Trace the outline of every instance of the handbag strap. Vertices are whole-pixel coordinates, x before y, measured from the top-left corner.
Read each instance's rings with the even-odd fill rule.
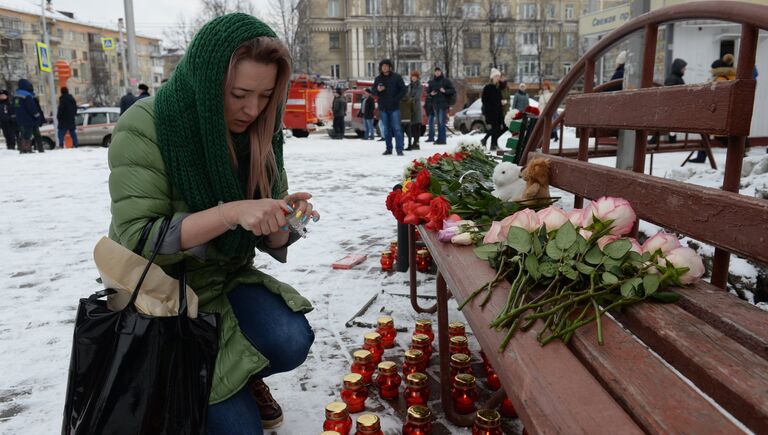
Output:
[[[156,239],[152,254],[147,263],[131,296],[131,299],[126,307],[134,307],[135,302],[144,280],[149,271],[151,266],[154,261],[165,238],[168,228],[170,225],[168,217],[162,219],[160,226],[158,235]]]
[[[146,242],[153,227],[157,219],[151,219],[145,226],[135,247],[133,252],[139,255],[143,252]]]

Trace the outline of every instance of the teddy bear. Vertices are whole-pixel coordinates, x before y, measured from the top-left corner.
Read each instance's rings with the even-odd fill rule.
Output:
[[[529,200],[537,198],[550,198],[549,186],[550,170],[550,160],[542,158],[537,158],[529,162],[527,166],[523,169],[521,175],[526,184],[521,200]]]
[[[510,162],[503,162],[495,166],[492,177],[495,188],[491,194],[503,201],[516,201],[521,200],[527,183],[520,177],[521,172],[520,167]]]

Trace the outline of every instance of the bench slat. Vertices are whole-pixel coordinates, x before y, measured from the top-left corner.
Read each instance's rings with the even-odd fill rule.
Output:
[[[512,340],[505,353],[498,353],[496,349],[505,335],[487,326],[506,301],[503,289],[497,289],[488,306],[481,311],[474,302],[464,309],[464,314],[476,337],[483,347],[492,365],[498,368],[497,372],[526,426],[535,428],[535,433],[602,434],[615,434],[619,427],[622,434],[639,434],[644,433],[631,418],[579,361],[568,348],[560,343],[552,343],[544,348],[536,341],[536,333],[531,330],[519,334]],[[486,263],[476,258],[471,250],[439,242],[435,233],[421,230],[422,238],[430,251],[435,263],[445,269],[443,275],[449,288],[457,301],[462,301],[476,288],[493,278],[494,272]]]
[[[768,201],[758,199],[716,189],[673,181],[647,175],[555,156],[532,154],[530,158],[544,157],[552,161],[550,184],[560,189],[591,199],[598,198],[605,195],[625,198],[629,201],[640,218],[660,226],[673,229],[693,238],[721,248],[732,253],[764,263],[768,263],[768,249],[764,249],[768,241],[766,227],[768,220]],[[721,230],[712,231],[714,227]]]
[[[692,132],[719,135],[748,136],[752,117],[755,80],[733,80],[714,83],[682,86],[660,87],[604,93],[591,93],[569,96],[566,102],[565,125],[577,127],[595,127],[612,129],[650,130]],[[674,109],[662,109],[669,107],[669,102],[674,102]]]
[[[707,323],[727,336],[768,361],[768,313],[767,313],[735,296],[704,281],[700,281],[697,285],[690,288],[674,289],[681,297],[677,305]]]
[[[768,431],[768,362],[732,340],[675,304],[660,304],[648,303],[630,307],[623,313],[617,315],[620,321],[649,346],[749,428],[759,433]]]

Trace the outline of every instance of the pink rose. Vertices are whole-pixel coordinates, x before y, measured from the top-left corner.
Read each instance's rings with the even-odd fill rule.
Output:
[[[438,240],[442,242],[449,243],[453,237],[459,234],[459,226],[451,226],[453,227],[448,227],[438,231]]]
[[[510,227],[519,227],[524,229],[530,233],[533,233],[541,227],[541,222],[536,213],[532,210],[527,208],[517,212],[514,214],[505,218],[500,222],[502,226],[502,235],[506,238],[509,231]]]
[[[628,201],[622,198],[610,197],[602,197],[590,204],[590,208],[593,216],[602,221],[613,220],[609,233],[615,235],[621,235],[628,234],[632,229],[636,220],[636,215],[634,211],[631,207]]]
[[[642,247],[639,243],[635,238],[626,238],[632,245],[632,246],[629,251],[633,251],[639,254],[643,253]]]
[[[656,234],[645,241],[642,246],[642,252],[646,252],[653,254],[660,250],[661,250],[662,254],[666,254],[676,248],[682,246],[676,236],[662,231]]]
[[[456,235],[452,237],[451,242],[452,244],[465,245],[469,245],[473,244],[473,239],[471,234],[466,232],[465,233],[461,233]]]
[[[611,234],[603,236],[599,239],[598,239],[597,243],[600,250],[603,251],[606,245],[620,239],[622,237],[615,235],[609,235]]]
[[[592,222],[592,217],[591,210],[588,208],[584,209],[574,209],[568,212],[568,218],[573,225],[578,228],[588,227]]]
[[[536,213],[540,221],[545,227],[547,232],[550,232],[559,229],[564,223],[569,221],[569,215],[562,209],[554,206],[550,206],[541,210]]]
[[[486,244],[495,243],[504,241],[504,237],[502,235],[502,227],[501,223],[497,221],[493,221],[490,228],[483,239],[483,243]]]
[[[582,228],[583,229],[579,229],[579,235],[581,235],[584,239],[589,240],[591,237],[593,233],[590,231],[586,230]]]
[[[681,284],[692,284],[699,280],[704,273],[705,269],[701,257],[693,249],[686,247],[680,247],[673,249],[665,255],[666,259],[670,262],[677,268],[688,268],[688,271],[679,277]]]

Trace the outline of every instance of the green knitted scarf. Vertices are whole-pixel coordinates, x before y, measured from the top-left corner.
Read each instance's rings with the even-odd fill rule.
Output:
[[[157,93],[155,103],[157,135],[164,164],[172,186],[180,192],[187,205],[195,212],[217,206],[219,201],[227,202],[245,199],[246,195],[236,173],[232,169],[227,143],[228,132],[224,116],[224,81],[231,55],[243,42],[262,36],[277,37],[271,28],[252,16],[240,13],[233,13],[213,19],[199,30],[172,76]],[[259,238],[239,226],[237,230],[226,232],[214,241],[219,251],[226,255],[249,255],[253,251]],[[273,198],[280,194],[283,167],[281,117],[279,113],[272,142],[277,165],[277,176],[271,181]]]

